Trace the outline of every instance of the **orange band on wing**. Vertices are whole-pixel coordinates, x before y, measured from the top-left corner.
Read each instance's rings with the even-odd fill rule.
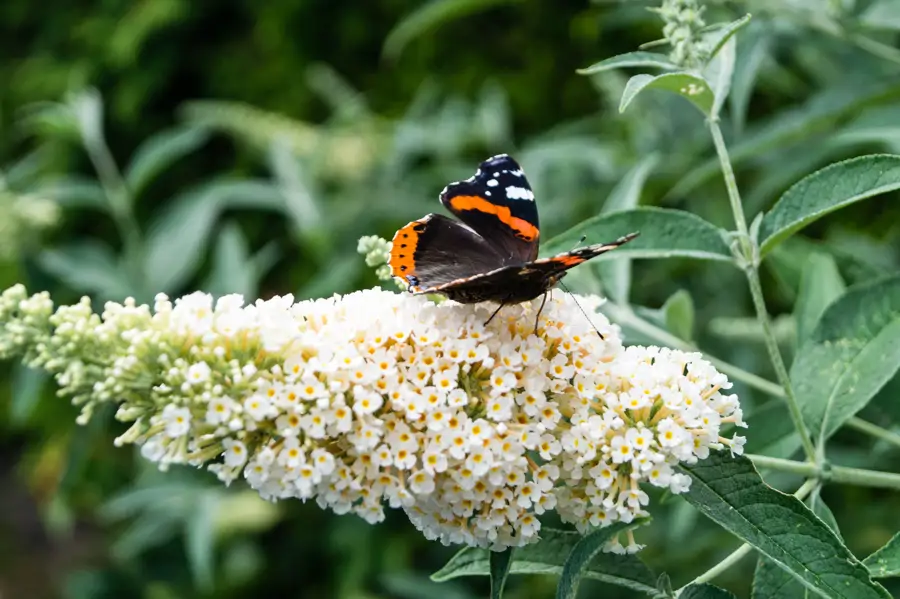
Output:
[[[586,258],[578,256],[558,256],[553,259],[554,262],[557,262],[567,267],[571,267],[586,261]]]
[[[415,275],[415,262],[414,257],[420,233],[425,229],[425,218],[409,223],[397,231],[393,238],[389,262],[393,276],[409,281],[407,277]]]
[[[519,237],[527,241],[532,241],[538,237],[539,233],[538,228],[525,220],[512,215],[509,207],[496,205],[478,196],[458,196],[450,199],[450,206],[457,211],[461,211],[472,210],[497,216],[500,221],[514,230],[515,230]]]

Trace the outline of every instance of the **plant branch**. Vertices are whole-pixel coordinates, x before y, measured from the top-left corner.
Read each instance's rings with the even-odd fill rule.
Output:
[[[889,443],[900,448],[900,435],[857,417],[853,417],[847,421],[847,426],[872,437]]]
[[[758,249],[748,230],[741,199],[734,173],[717,119],[709,119],[709,126],[722,170],[739,238],[740,249],[745,262],[744,267],[757,317],[762,328],[767,349],[778,379],[785,393],[785,400],[794,425],[800,437],[805,454],[810,461],[816,461],[816,452],[804,421],[771,325],[771,320],[767,311],[758,273]]]
[[[800,475],[813,479],[819,479],[824,481],[870,487],[900,490],[900,474],[839,466],[833,466],[822,468],[815,464],[751,454],[747,456],[757,467]]]

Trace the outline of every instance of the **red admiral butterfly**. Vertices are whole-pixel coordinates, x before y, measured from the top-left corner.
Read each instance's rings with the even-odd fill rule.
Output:
[[[537,259],[540,235],[538,214],[531,188],[520,166],[509,156],[502,154],[485,160],[472,178],[446,186],[440,195],[440,202],[461,221],[436,214],[430,214],[403,227],[393,236],[390,264],[392,275],[408,282],[408,291],[418,294],[438,292],[459,303],[498,302],[502,305],[527,301],[546,293],[573,267],[632,240],[638,233],[629,234],[611,243],[588,246],[549,258]]]

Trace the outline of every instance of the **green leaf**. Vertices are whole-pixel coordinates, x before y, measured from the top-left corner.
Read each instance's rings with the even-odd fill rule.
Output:
[[[211,271],[202,289],[216,296],[233,293],[241,294],[246,298],[251,298],[255,296],[262,273],[257,271],[250,256],[247,242],[238,224],[231,222],[225,225],[220,233],[213,251]]]
[[[833,164],[806,177],[790,188],[764,217],[760,228],[761,252],[763,256],[778,243],[818,219],[838,209],[859,201],[900,188],[900,156],[890,155],[869,155]]]
[[[291,219],[297,231],[307,233],[320,229],[322,220],[320,211],[316,204],[314,196],[300,162],[283,139],[271,144],[268,157],[270,167],[285,200],[285,209],[287,214]]]
[[[577,73],[583,75],[590,75],[613,69],[631,67],[642,67],[659,68],[669,70],[676,70],[680,68],[678,65],[670,61],[666,55],[656,53],[639,51],[618,55],[598,62],[588,67],[582,69],[578,69]]]
[[[881,79],[874,82],[867,82],[856,85],[844,82],[815,96],[801,106],[785,110],[766,120],[742,137],[740,142],[729,146],[729,155],[735,168],[770,151],[785,147],[799,140],[811,138],[820,133],[831,131],[840,119],[858,115],[864,107],[900,97],[900,80],[892,79],[885,81]],[[688,172],[670,191],[666,196],[678,198],[687,196],[705,182],[721,176],[718,159],[710,159],[698,167]]]
[[[575,599],[580,584],[595,557],[601,553],[605,545],[616,536],[628,529],[642,523],[638,521],[631,523],[618,522],[606,527],[598,529],[581,538],[574,546],[565,561],[557,588],[556,599]]]
[[[12,379],[12,397],[9,409],[9,419],[11,424],[20,426],[26,423],[34,412],[41,397],[41,393],[49,376],[44,370],[32,369],[21,363],[17,363],[13,366]]]
[[[491,551],[489,559],[491,587],[490,595],[492,599],[502,599],[503,593],[507,579],[510,573],[510,569],[514,548],[508,548],[501,552]]]
[[[875,29],[886,29],[900,31],[900,2],[897,0],[874,0],[859,17],[860,24]]]
[[[661,597],[668,598],[674,597],[675,595],[669,575],[665,571],[658,576],[656,585],[657,591],[656,599],[660,599]],[[689,510],[691,508],[684,503],[679,504],[685,506],[687,506]]]
[[[627,83],[620,102],[619,113],[624,112],[638,94],[647,89],[659,89],[675,93],[689,100],[705,115],[709,115],[713,108],[715,100],[714,93],[705,79],[697,75],[685,72],[677,72],[655,76],[643,74],[633,76]]]
[[[201,146],[210,137],[206,130],[196,127],[180,127],[158,133],[144,141],[137,149],[126,170],[124,176],[130,192],[137,196],[151,180],[168,166],[176,162]]]
[[[35,195],[52,199],[66,209],[89,208],[109,212],[109,204],[103,188],[94,180],[76,176],[64,176],[47,181],[34,190]]]
[[[759,70],[769,50],[771,32],[763,23],[755,22],[737,39],[736,60],[729,99],[730,107],[729,116],[731,117],[735,133],[740,134],[743,130],[746,120],[749,103]]]
[[[396,59],[411,41],[431,31],[446,22],[468,16],[499,5],[513,3],[521,0],[431,0],[404,17],[387,35],[382,50],[383,57]]]
[[[215,517],[218,509],[219,497],[218,492],[200,492],[193,505],[191,516],[185,520],[185,540],[187,560],[191,570],[195,586],[199,591],[208,593],[214,586]]]
[[[516,549],[510,568],[510,574],[560,574],[566,559],[574,547],[583,537],[579,533],[545,528],[541,530],[541,540],[537,543]],[[601,553],[594,557],[583,573],[585,577],[627,588],[650,595],[656,594],[655,575],[634,555],[620,555],[609,553]],[[431,576],[432,580],[440,582],[463,576],[486,576],[490,574],[489,550],[468,547],[461,550],[442,568]]]
[[[685,341],[692,341],[693,335],[694,317],[695,313],[693,301],[688,291],[681,289],[668,298],[661,309],[664,316],[666,327],[667,329]]]
[[[752,15],[746,13],[746,15],[725,25],[720,29],[715,30],[712,34],[715,38],[709,56],[715,58],[726,44],[738,31],[751,22]]]
[[[246,181],[216,181],[184,193],[171,202],[151,226],[146,239],[145,276],[151,289],[171,293],[178,291],[193,275],[204,258],[203,251],[219,216],[224,209],[243,207],[284,209],[284,200],[280,192],[268,182]]]
[[[794,311],[796,326],[797,347],[801,346],[808,339],[828,305],[845,292],[846,287],[833,257],[829,254],[814,252],[808,258],[805,266],[802,270],[798,296]]]
[[[592,217],[548,241],[542,248],[544,255],[554,255],[568,250],[584,235],[589,243],[609,242],[629,233],[639,231],[640,236],[613,251],[600,256],[594,260],[617,258],[659,258],[682,257],[732,262],[732,254],[725,240],[726,232],[697,216],[686,211],[649,207],[635,209]]]
[[[732,39],[727,41],[711,62],[704,69],[704,79],[712,83],[714,100],[711,112],[712,117],[718,116],[729,94],[732,82],[736,57],[736,41]]]
[[[779,400],[773,400],[760,407],[754,409],[745,418],[753,434],[749,435],[745,449],[748,453],[760,454],[773,457],[790,458],[800,449],[801,443],[791,420],[790,414],[785,403]]]
[[[712,452],[708,458],[690,466],[679,466],[692,480],[691,488],[683,497],[702,513],[784,568],[808,588],[822,596],[834,599],[886,599],[891,596],[879,585],[871,580],[867,570],[840,541],[829,528],[798,499],[769,487],[763,482],[750,460],[744,457],[734,458],[723,452]]]
[[[601,210],[600,215],[632,209],[638,205],[643,188],[649,174],[657,164],[660,156],[656,154],[650,154],[638,162],[616,185],[610,193]],[[609,297],[614,301],[620,303],[626,303],[630,296],[632,264],[629,258],[598,262],[594,266],[604,284],[604,289]]]
[[[718,587],[707,583],[701,584],[692,584],[684,589],[679,595],[679,599],[736,599],[735,595]]]
[[[42,269],[56,277],[74,290],[79,292],[99,295],[103,299],[116,299],[121,300],[129,296],[141,296],[140,290],[120,266],[112,249],[99,241],[88,240],[52,249],[43,250],[37,257],[37,262]]]
[[[804,599],[810,592],[801,584],[786,570],[779,567],[767,558],[760,556],[758,560],[754,576],[751,599]]]
[[[833,513],[820,496],[821,491],[821,487],[817,487],[810,496],[809,501],[809,507],[835,534],[843,543],[843,538],[840,532],[839,527]]]
[[[900,577],[900,533],[898,533],[884,546],[866,558],[863,563],[868,567],[873,577],[879,578],[896,577]]]
[[[900,294],[900,275],[889,278],[854,286],[827,308],[809,339],[798,351],[790,373],[795,393],[804,418],[814,437],[822,444],[845,422],[866,405],[900,368]]]

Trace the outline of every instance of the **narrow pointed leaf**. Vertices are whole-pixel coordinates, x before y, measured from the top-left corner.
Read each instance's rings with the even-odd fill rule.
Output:
[[[589,75],[613,69],[629,67],[642,67],[657,68],[671,70],[678,70],[680,67],[668,59],[667,55],[655,53],[638,51],[618,55],[598,62],[588,67],[582,69],[578,69],[577,73],[584,75]]]
[[[822,499],[820,495],[821,487],[817,487],[811,494],[809,500],[809,507],[837,536],[843,543],[843,538],[840,532],[838,524],[832,511]]]
[[[732,39],[727,41],[715,57],[707,66],[704,72],[705,79],[712,83],[714,101],[711,111],[712,116],[718,116],[730,92],[736,60],[736,41]]]
[[[765,255],[780,242],[811,223],[836,210],[865,199],[900,188],[900,156],[886,154],[865,156],[832,164],[804,178],[789,189],[763,218],[759,234],[761,240],[761,253]]]
[[[693,301],[689,293],[682,288],[667,299],[661,310],[665,319],[666,328],[677,336],[686,341],[691,341],[693,337],[694,315],[694,306]]]
[[[725,240],[726,232],[697,216],[684,211],[651,207],[642,207],[637,209],[596,216],[586,220],[547,242],[542,248],[542,254],[547,256],[567,251],[584,235],[589,243],[599,243],[610,242],[624,235],[637,231],[640,236],[624,245],[595,259],[599,260],[629,257],[634,258],[656,258],[683,257],[714,260],[731,261],[733,256]]]
[[[679,599],[736,599],[735,595],[723,589],[707,583],[701,584],[692,584],[684,589],[679,596]]]
[[[809,338],[829,304],[844,293],[846,287],[833,257],[829,254],[815,252],[810,255],[801,274],[800,287],[794,311],[797,333],[797,347],[801,346]]]
[[[730,108],[729,113],[734,125],[735,133],[739,135],[743,131],[746,120],[749,103],[759,70],[768,53],[772,32],[764,23],[756,22],[737,38],[736,59],[731,91],[729,95]]]
[[[592,560],[601,553],[605,545],[616,536],[628,529],[640,524],[638,521],[628,524],[620,522],[598,529],[583,537],[576,543],[565,562],[561,573],[556,595],[556,599],[575,599],[581,580],[586,576],[586,572],[590,567]]]
[[[658,89],[675,93],[689,100],[705,115],[709,115],[713,108],[715,96],[707,81],[698,75],[685,72],[678,72],[654,76],[645,74],[633,76],[627,83],[620,102],[619,113],[624,112],[638,94],[648,89]]]
[[[713,452],[709,457],[691,466],[679,466],[693,480],[690,489],[683,497],[699,511],[753,547],[791,574],[805,586],[819,595],[833,599],[887,599],[891,597],[884,588],[872,581],[867,570],[840,541],[837,536],[798,499],[771,488],[763,482],[750,460],[744,457],[731,457],[725,452]]]
[[[751,599],[803,599],[807,593],[803,585],[786,570],[779,567],[766,557],[760,556],[757,563],[753,581]]]
[[[125,173],[125,179],[131,193],[137,195],[152,179],[169,166],[200,147],[209,137],[208,132],[203,129],[195,127],[188,127],[164,131],[149,138],[141,144],[135,153]]]
[[[737,32],[751,22],[751,15],[747,14],[742,17],[729,23],[712,34],[715,40],[710,53],[710,57],[715,57],[725,45]]]
[[[851,417],[864,407],[900,368],[900,288],[900,275],[852,287],[827,308],[809,339],[799,350],[791,370],[791,379],[803,416],[813,435],[823,442]]]
[[[900,577],[900,533],[898,533],[883,547],[865,559],[863,563],[868,567],[873,577],[879,578],[896,577]]]
[[[489,560],[490,564],[491,594],[491,599],[502,599],[503,592],[505,587],[506,581],[510,573],[510,569],[514,548],[508,548],[501,552],[490,552]]]
[[[486,10],[496,5],[512,3],[520,0],[432,0],[423,4],[401,20],[389,33],[384,43],[382,52],[385,57],[393,59],[397,58],[411,41],[428,33],[444,23]]]
[[[567,558],[574,547],[583,537],[575,532],[547,529],[542,529],[540,542],[516,549],[510,568],[510,574],[548,574],[559,575]],[[634,555],[620,555],[602,552],[592,560],[584,572],[584,577],[627,588],[650,595],[655,594],[655,575]],[[465,548],[460,551],[442,568],[431,576],[432,580],[440,582],[463,576],[486,576],[490,575],[489,550],[475,548]]]
[[[601,210],[600,215],[633,209],[638,205],[643,188],[649,174],[658,162],[659,158],[658,154],[651,154],[640,161],[630,170],[623,177],[610,193]],[[597,263],[595,267],[604,285],[604,289],[609,297],[614,301],[621,303],[627,302],[630,294],[632,265],[630,259],[625,258]]]

